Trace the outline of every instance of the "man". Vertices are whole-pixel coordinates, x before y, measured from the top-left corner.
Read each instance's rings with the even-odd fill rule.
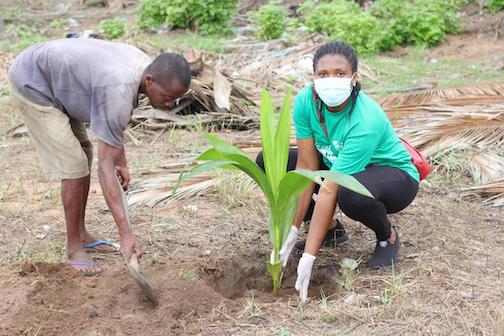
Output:
[[[112,247],[106,242],[98,241],[87,232],[85,226],[85,211],[90,185],[90,169],[93,155],[91,143],[88,138],[83,122],[89,122],[90,128],[98,139],[98,175],[103,194],[117,226],[121,243],[121,252],[128,260],[134,252],[139,258],[142,253],[141,245],[128,225],[127,212],[122,203],[121,186],[117,181],[118,174],[123,188],[127,188],[130,179],[127,166],[124,147],[124,132],[128,124],[133,108],[137,106],[139,93],[146,94],[154,108],[168,108],[188,90],[191,79],[189,65],[182,56],[170,53],[161,54],[152,62],[146,54],[133,46],[93,39],[64,39],[38,44],[23,51],[14,61],[9,72],[13,102],[21,113],[46,175],[52,180],[61,180],[61,194],[67,230],[67,252],[68,264],[87,275],[97,274],[101,271],[94,262],[86,256],[85,249],[108,251]]]

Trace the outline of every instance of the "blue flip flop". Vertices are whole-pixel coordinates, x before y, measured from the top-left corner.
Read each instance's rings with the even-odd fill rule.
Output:
[[[90,269],[97,269],[97,267],[96,263],[92,260],[67,260],[67,264],[72,267],[76,270],[80,272],[85,276],[93,276],[101,273],[103,271],[101,270],[83,272],[79,269],[85,268]]]
[[[111,243],[105,240],[98,240],[96,241],[88,244],[84,246],[83,247],[82,249],[87,252],[108,253],[115,253],[119,251],[119,248],[113,243]],[[114,250],[106,250],[96,249],[97,246],[110,246],[114,248]]]

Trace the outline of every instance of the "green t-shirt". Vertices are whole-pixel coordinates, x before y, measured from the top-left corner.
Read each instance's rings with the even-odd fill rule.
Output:
[[[396,134],[386,114],[376,101],[361,91],[358,96],[355,107],[350,116],[349,112],[352,104],[348,104],[343,111],[336,113],[328,111],[324,104],[322,110],[330,140],[329,140],[320,123],[319,117],[314,103],[312,89],[313,83],[300,90],[295,99],[293,117],[297,139],[304,139],[313,138],[317,150],[322,154],[325,164],[333,171],[348,174],[355,174],[363,171],[368,167],[374,164],[381,166],[389,166],[403,170],[410,174],[415,180],[419,181],[419,173],[413,164],[409,153]]]

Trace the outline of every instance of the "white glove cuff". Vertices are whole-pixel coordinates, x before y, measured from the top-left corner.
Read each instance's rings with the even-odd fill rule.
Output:
[[[305,253],[302,254],[302,258],[309,259],[307,260],[313,261],[317,258],[316,257],[310,254],[305,252]]]
[[[291,231],[295,232],[297,234],[299,230],[295,225],[292,225],[291,227]]]

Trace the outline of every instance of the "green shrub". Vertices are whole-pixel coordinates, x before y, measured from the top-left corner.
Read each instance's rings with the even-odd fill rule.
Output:
[[[114,18],[116,19],[106,19],[101,21],[100,23],[101,27],[103,30],[107,39],[115,39],[123,35],[125,31],[125,21],[119,18]]]
[[[380,49],[385,50],[404,43],[433,46],[444,40],[446,33],[456,33],[461,30],[457,22],[456,10],[465,0],[416,0],[400,2],[393,0],[378,0],[373,3],[371,10],[372,15],[378,18],[384,23],[385,29],[379,32],[382,36],[380,45]]]
[[[311,11],[315,9],[316,5],[314,0],[306,0],[304,3],[300,4],[300,5],[297,10],[297,12],[301,17],[306,18]]]
[[[501,10],[504,9],[504,0],[487,0],[486,2],[486,6],[489,12],[496,12]]]
[[[231,17],[235,12],[238,0],[141,0],[139,8],[139,25],[144,28],[153,28],[167,22],[175,28],[189,28],[195,31],[205,34],[218,35],[222,35],[230,32],[231,30],[228,24]]]
[[[166,13],[168,5],[168,0],[140,0],[138,11],[138,23],[141,28],[153,28],[161,25],[166,22]]]
[[[275,39],[281,37],[284,32],[286,28],[286,14],[283,8],[278,4],[273,2],[266,5],[261,6],[257,12],[253,12],[251,15],[255,22],[259,28],[259,37],[264,40]]]
[[[369,13],[363,10],[355,2],[344,0],[338,0],[328,3],[323,3],[315,7],[307,14],[305,24],[311,31],[327,33],[331,39],[335,39],[342,40],[352,45],[359,54],[367,54],[379,51],[382,37],[377,33],[384,29],[383,24]]]

